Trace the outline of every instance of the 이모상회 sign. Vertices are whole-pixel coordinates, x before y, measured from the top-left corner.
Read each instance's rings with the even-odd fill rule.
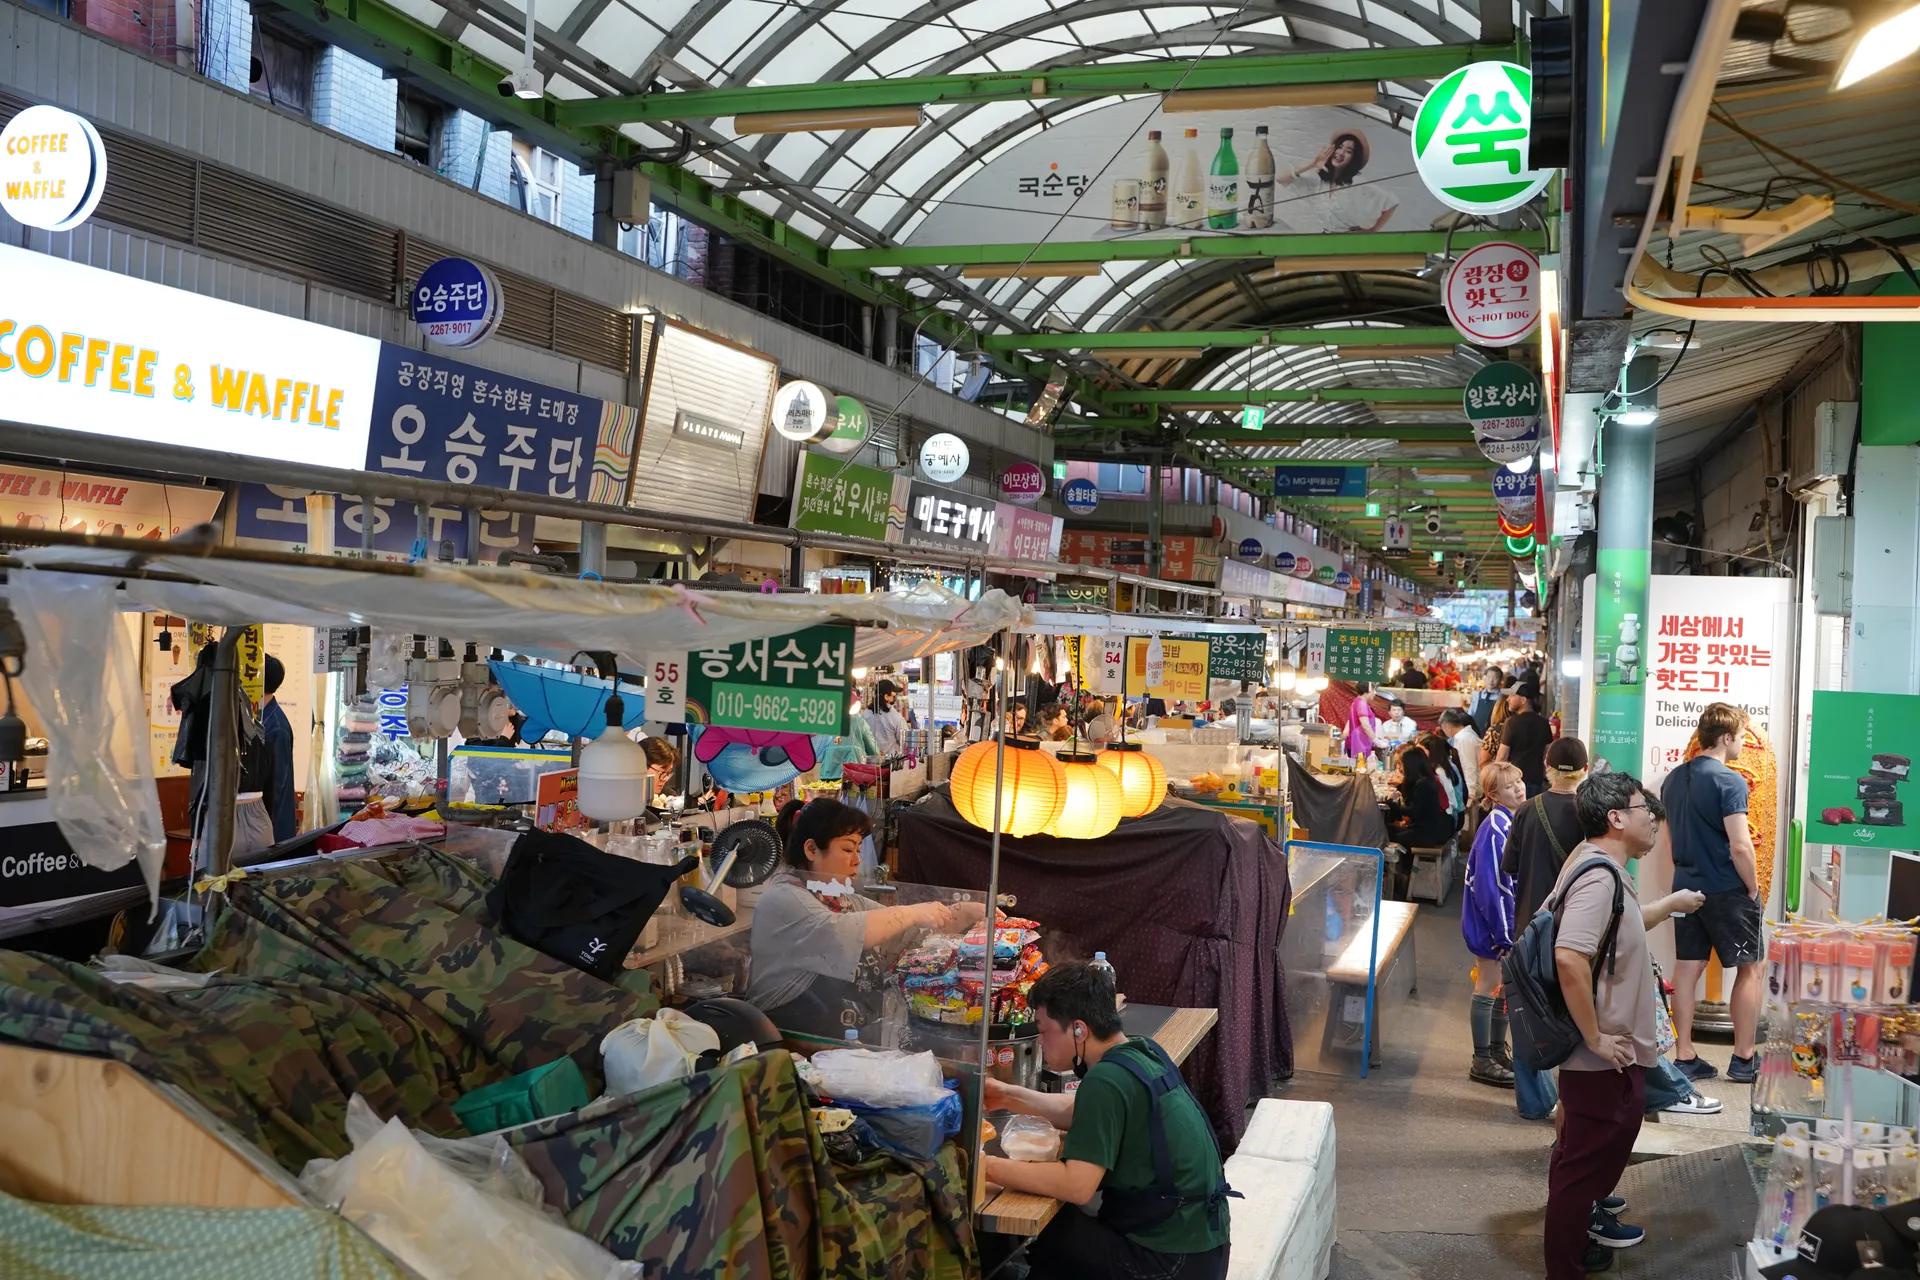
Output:
[[[855,632],[851,626],[829,624],[725,647],[688,653],[685,666],[685,711],[687,722],[766,731],[838,735],[846,732]]]

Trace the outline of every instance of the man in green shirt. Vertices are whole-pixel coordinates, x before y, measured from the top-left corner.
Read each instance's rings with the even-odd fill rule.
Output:
[[[1029,991],[1045,1065],[1056,1071],[1072,1070],[1080,1080],[1076,1094],[1047,1094],[987,1080],[986,1110],[1037,1115],[1067,1134],[1059,1161],[1028,1163],[987,1155],[985,1178],[1007,1189],[1053,1197],[1071,1206],[1086,1206],[1098,1192],[1102,1201],[1097,1218],[1069,1207],[1058,1214],[1030,1249],[1035,1280],[1124,1280],[1144,1276],[1173,1280],[1224,1280],[1229,1265],[1227,1189],[1218,1148],[1205,1115],[1173,1064],[1151,1040],[1125,1037],[1108,973],[1085,964],[1063,964],[1046,973]]]

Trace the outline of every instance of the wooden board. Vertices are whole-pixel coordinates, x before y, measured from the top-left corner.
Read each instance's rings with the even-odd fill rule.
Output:
[[[1411,928],[1419,907],[1412,903],[1388,900],[1379,904],[1378,970],[1384,973],[1397,949]],[[1334,965],[1328,968],[1326,975],[1331,982],[1365,986],[1368,980],[1368,959],[1372,943],[1371,926],[1364,926],[1356,930],[1352,939]]]
[[[131,1069],[117,1062],[12,1045],[0,1045],[0,1191],[25,1199],[67,1204],[285,1207],[299,1202]]]
[[[1036,1236],[1063,1207],[1062,1202],[1049,1197],[1021,1192],[1001,1190],[991,1194],[976,1214],[976,1224],[982,1230],[1011,1235]],[[1152,1037],[1176,1063],[1182,1063],[1218,1021],[1218,1011],[1211,1008],[1183,1008],[1176,1010]]]

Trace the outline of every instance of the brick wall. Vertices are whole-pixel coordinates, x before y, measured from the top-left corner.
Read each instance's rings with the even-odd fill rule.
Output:
[[[595,194],[595,179],[591,174],[572,166],[567,166],[562,207],[562,229],[591,240],[593,232],[593,214]]]
[[[314,122],[384,151],[394,149],[398,84],[386,78],[379,67],[336,47],[327,47],[314,60],[311,118]]]
[[[249,89],[253,31],[253,15],[247,0],[201,0],[198,7],[201,19],[198,35],[202,69],[210,79],[245,94]],[[178,3],[196,3],[196,0],[177,0]]]
[[[508,133],[492,129],[488,122],[469,112],[457,110],[445,113],[440,122],[435,151],[437,172],[451,181],[502,203],[512,203],[513,197],[509,182],[511,138]]]

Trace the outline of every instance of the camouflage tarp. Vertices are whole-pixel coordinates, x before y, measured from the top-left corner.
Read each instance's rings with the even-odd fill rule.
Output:
[[[561,1056],[574,1056],[595,1089],[600,1085],[599,1041],[613,1026],[657,1007],[651,996],[600,981],[499,934],[485,920],[486,877],[458,858],[425,850],[377,859],[353,859],[239,881],[194,968],[222,971],[200,990],[164,991],[114,984],[92,969],[38,956],[0,951],[0,1039],[112,1058],[185,1091],[292,1172],[314,1157],[345,1154],[345,1103],[357,1091],[381,1114],[442,1135],[463,1132],[450,1107],[465,1092]],[[789,1058],[778,1052],[547,1122],[519,1135],[525,1153],[575,1227],[618,1253],[657,1262],[669,1276],[781,1277],[917,1277],[978,1272],[956,1147],[924,1167],[877,1155],[854,1167],[827,1158]]]
[[[790,1055],[775,1052],[645,1092],[619,1097],[514,1132],[512,1139],[574,1227],[623,1257],[644,1260],[648,1276],[672,1279],[806,1276],[903,1280],[977,1272],[961,1152],[953,1143],[934,1162],[912,1162],[879,1153],[853,1166],[830,1160],[813,1123]]]

